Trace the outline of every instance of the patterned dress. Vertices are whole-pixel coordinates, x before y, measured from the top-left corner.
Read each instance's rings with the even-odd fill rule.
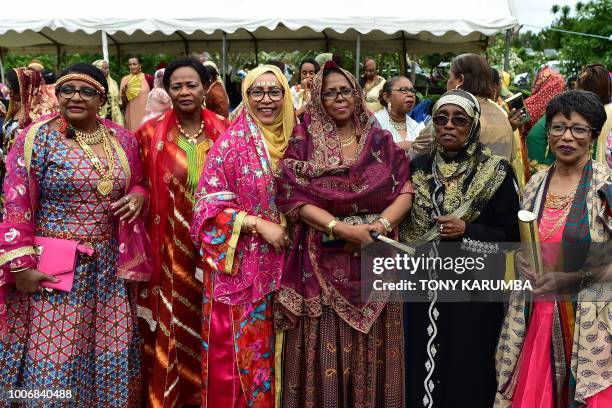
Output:
[[[201,397],[200,352],[201,344],[200,327],[201,323],[202,273],[198,251],[192,242],[189,229],[193,217],[194,195],[205,160],[212,143],[230,125],[225,119],[206,109],[201,111],[207,138],[196,145],[192,144],[180,133],[176,124],[176,112],[172,109],[144,123],[136,133],[151,198],[151,208],[148,215],[147,228],[155,248],[156,272],[151,280],[140,287],[138,302],[139,315],[148,323],[144,327],[143,384],[146,388],[147,407],[179,407],[185,404],[200,405]]]
[[[93,247],[95,252],[92,256],[79,254],[71,292],[45,291],[29,295],[16,290],[14,286],[7,286],[6,313],[8,336],[0,339],[0,388],[55,389],[71,390],[71,401],[29,400],[24,406],[123,407],[139,407],[140,387],[140,352],[141,342],[138,333],[133,292],[125,281],[117,276],[118,246],[115,221],[110,205],[125,194],[126,174],[116,151],[114,189],[108,197],[98,196],[96,188],[98,176],[84,152],[79,148],[68,144],[61,133],[43,124],[34,143],[30,174],[37,178],[39,198],[35,221],[35,235],[79,240]],[[23,149],[24,140],[22,136],[16,142],[15,149]],[[19,194],[26,189],[23,185],[16,185]],[[15,172],[26,172],[25,167],[18,167]]]

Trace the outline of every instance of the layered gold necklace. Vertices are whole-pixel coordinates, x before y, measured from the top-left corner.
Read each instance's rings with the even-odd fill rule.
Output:
[[[546,193],[545,209],[557,211],[562,210],[559,214],[554,216],[548,215],[545,210],[541,217],[540,227],[542,230],[542,241],[548,240],[554,236],[564,224],[571,209],[571,207],[576,191],[577,185],[571,191],[563,195],[557,195],[549,191]]]
[[[75,139],[89,159],[100,178],[97,185],[97,190],[103,197],[112,192],[114,181],[114,152],[107,128],[102,124],[98,124],[98,128],[94,132],[87,134],[75,128]],[[104,153],[107,159],[107,163],[106,170],[98,157],[93,151],[89,145],[103,143],[103,147]]]

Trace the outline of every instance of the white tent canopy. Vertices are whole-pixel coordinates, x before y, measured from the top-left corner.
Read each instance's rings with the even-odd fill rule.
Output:
[[[106,32],[111,54],[114,50],[120,53],[152,50],[156,52],[178,53],[205,50],[220,50],[224,32],[230,50],[291,50],[328,49],[332,46],[354,48],[357,36],[361,34],[361,48],[365,50],[389,51],[406,49],[411,53],[482,50],[486,37],[518,25],[513,10],[512,0],[465,0],[459,3],[452,0],[441,0],[417,3],[404,0],[387,0],[378,3],[370,0],[310,0],[302,4],[280,0],[241,0],[206,2],[191,0],[163,2],[124,0],[109,0],[99,3],[89,3],[61,0],[50,2],[38,0],[29,0],[26,9],[22,7],[6,7],[0,18],[0,47],[13,52],[29,53],[54,52],[59,48],[66,52],[100,52],[102,45],[102,31]]]

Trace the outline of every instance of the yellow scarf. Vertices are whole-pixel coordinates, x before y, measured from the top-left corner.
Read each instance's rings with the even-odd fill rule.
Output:
[[[127,84],[126,96],[129,102],[130,101],[137,97],[140,94],[142,81],[144,75],[142,72],[136,75],[130,74],[127,75],[128,79]]]
[[[277,170],[278,162],[282,158],[287,147],[289,138],[292,133],[295,122],[295,118],[291,93],[289,85],[284,75],[277,67],[270,65],[263,65],[251,70],[244,80],[242,87],[242,93],[244,105],[252,118],[258,126],[268,149],[273,169]],[[251,111],[247,92],[258,77],[266,72],[270,72],[274,74],[284,91],[282,110],[272,125],[266,126],[261,123],[254,112]]]

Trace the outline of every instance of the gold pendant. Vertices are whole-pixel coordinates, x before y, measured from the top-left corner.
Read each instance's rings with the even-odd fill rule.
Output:
[[[103,178],[98,182],[97,189],[103,196],[109,195],[108,194],[112,191],[113,187],[113,181],[106,178]]]

